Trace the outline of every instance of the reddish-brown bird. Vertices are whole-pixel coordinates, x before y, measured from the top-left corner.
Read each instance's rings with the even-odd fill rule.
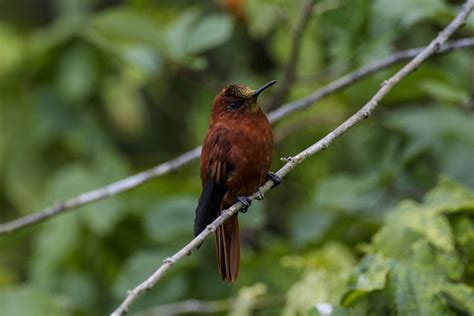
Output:
[[[194,230],[195,237],[225,209],[231,206],[238,200],[244,204],[244,213],[250,204],[250,200],[246,197],[254,193],[258,188],[268,177],[278,184],[280,180],[275,174],[269,172],[273,151],[273,139],[271,126],[265,114],[259,106],[257,101],[258,95],[277,81],[272,81],[257,90],[253,90],[244,85],[238,84],[229,85],[222,89],[214,100],[209,125],[202,149],[200,168],[200,173],[202,184],[202,191],[196,211]],[[216,248],[219,270],[222,280],[229,282],[236,282],[239,273],[240,259],[240,242],[238,218],[236,214],[216,229]]]

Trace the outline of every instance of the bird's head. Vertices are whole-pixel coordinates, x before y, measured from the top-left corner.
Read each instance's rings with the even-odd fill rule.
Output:
[[[254,90],[242,84],[235,84],[229,85],[223,88],[219,93],[214,100],[214,107],[218,107],[219,112],[223,111],[228,112],[242,113],[246,112],[257,113],[260,109],[257,100],[260,93],[277,82],[274,80],[255,90]]]

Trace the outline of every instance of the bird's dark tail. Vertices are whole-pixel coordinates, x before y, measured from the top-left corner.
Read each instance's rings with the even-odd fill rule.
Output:
[[[216,248],[218,263],[218,268],[223,281],[235,283],[237,280],[239,274],[240,262],[240,240],[238,219],[238,215],[236,214],[217,228],[216,233]]]
[[[209,174],[203,188],[199,201],[198,205],[195,212],[194,233],[195,237],[200,233],[211,223],[218,217],[219,213],[220,205],[223,197],[226,192],[225,187],[214,183],[214,182]]]

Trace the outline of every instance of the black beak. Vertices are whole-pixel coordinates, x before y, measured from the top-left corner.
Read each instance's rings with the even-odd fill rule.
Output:
[[[262,92],[266,89],[273,85],[278,81],[275,80],[273,80],[269,82],[263,86],[257,89],[254,94],[254,97],[256,97]]]

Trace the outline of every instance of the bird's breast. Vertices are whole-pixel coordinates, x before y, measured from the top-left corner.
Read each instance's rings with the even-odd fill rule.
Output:
[[[234,199],[238,196],[246,196],[254,193],[259,186],[263,183],[270,168],[273,151],[273,139],[271,127],[265,117],[262,121],[254,120],[242,121],[234,128],[230,128],[230,141],[232,145],[230,155],[234,168],[231,175],[227,181],[227,186],[229,190],[229,198]]]

